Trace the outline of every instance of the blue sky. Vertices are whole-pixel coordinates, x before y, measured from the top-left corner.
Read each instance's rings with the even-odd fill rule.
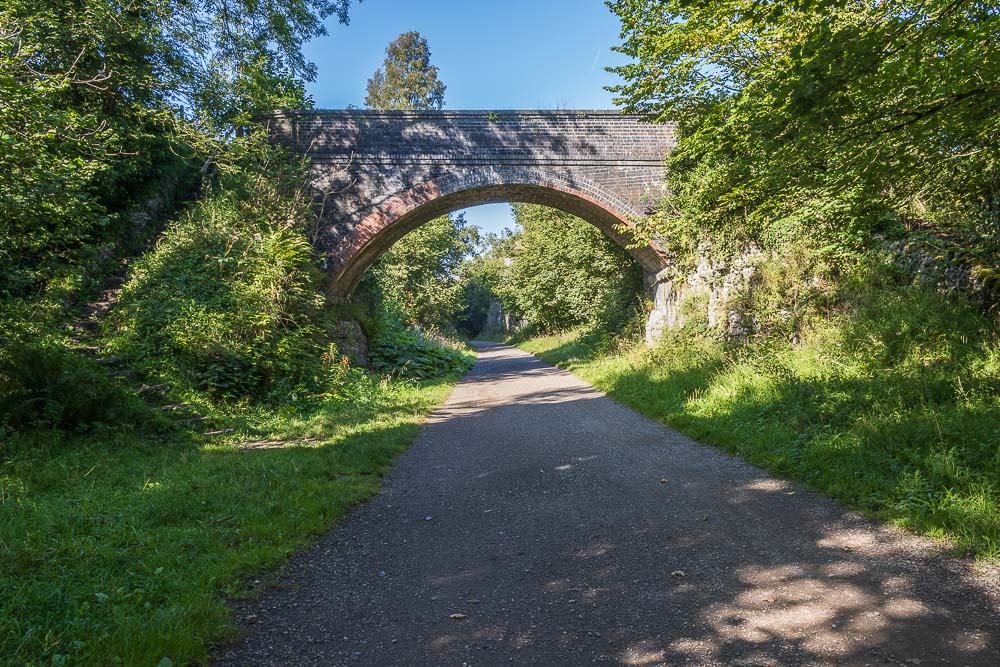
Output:
[[[428,39],[432,62],[440,68],[439,77],[446,85],[445,109],[537,109],[560,108],[593,109],[613,108],[610,94],[602,88],[618,80],[603,67],[625,63],[624,57],[609,50],[618,43],[619,23],[600,0],[366,0],[352,6],[350,26],[341,26],[333,19],[328,22],[329,36],[312,41],[305,49],[306,56],[318,65],[318,79],[307,87],[318,108],[343,108],[349,105],[363,106],[367,80],[384,59],[386,46],[400,34],[414,29]],[[508,204],[495,204],[467,210],[469,222],[492,232],[513,224]]]

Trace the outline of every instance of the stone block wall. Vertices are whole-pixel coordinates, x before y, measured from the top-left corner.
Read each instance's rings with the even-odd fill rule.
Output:
[[[312,184],[322,202],[322,223],[315,242],[327,258],[327,268],[335,280],[337,296],[347,296],[368,266],[399,238],[430,219],[461,208],[492,202],[526,202],[556,207],[587,219],[625,246],[632,240],[617,227],[647,212],[664,193],[664,160],[676,142],[674,124],[653,125],[615,111],[432,111],[420,112],[344,110],[279,112],[262,117],[274,139],[310,156]],[[656,246],[630,250],[649,273],[661,270],[666,265]]]

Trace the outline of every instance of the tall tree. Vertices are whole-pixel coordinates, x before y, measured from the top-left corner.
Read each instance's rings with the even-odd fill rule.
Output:
[[[444,95],[446,87],[438,78],[438,67],[430,64],[430,50],[426,39],[414,30],[402,34],[387,47],[383,66],[375,72],[368,82],[365,104],[369,108],[381,110],[440,110],[444,105]]]
[[[461,289],[458,278],[460,263],[475,250],[478,229],[467,227],[461,215],[436,218],[404,237],[380,258],[371,271],[384,299],[408,323],[427,328],[450,329],[461,306]],[[430,52],[427,40],[416,31],[402,34],[388,46],[384,63],[368,81],[367,107],[379,110],[438,110],[443,107],[445,86],[438,78],[438,68],[430,64]]]

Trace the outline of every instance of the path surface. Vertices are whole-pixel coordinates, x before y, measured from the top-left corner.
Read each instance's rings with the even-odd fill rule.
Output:
[[[357,509],[283,570],[280,585],[236,610],[242,640],[217,654],[219,665],[699,665],[1000,665],[1000,596],[989,575],[975,574],[968,564],[939,556],[930,542],[866,522],[824,498],[694,442],[615,403],[584,382],[509,346],[483,345],[477,365],[427,423],[421,435],[387,479],[383,493]]]

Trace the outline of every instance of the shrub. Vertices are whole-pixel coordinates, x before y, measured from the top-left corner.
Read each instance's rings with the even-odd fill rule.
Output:
[[[230,400],[279,398],[294,399],[329,392],[342,375],[340,357],[331,346],[332,320],[325,314],[322,281],[306,232],[314,218],[307,198],[298,187],[302,177],[295,164],[253,165],[219,194],[210,195],[168,228],[155,249],[137,261],[113,316],[113,348],[138,366],[198,392]]]
[[[13,428],[36,427],[49,427],[63,430],[80,429],[112,421],[120,412],[126,400],[123,390],[114,384],[102,369],[65,349],[53,346],[14,344],[0,354],[0,423]]]
[[[381,322],[380,328],[368,350],[372,367],[377,371],[404,378],[423,379],[467,371],[473,363],[472,357],[461,349],[458,344],[439,337],[432,337],[417,330],[404,327],[400,322]]]

